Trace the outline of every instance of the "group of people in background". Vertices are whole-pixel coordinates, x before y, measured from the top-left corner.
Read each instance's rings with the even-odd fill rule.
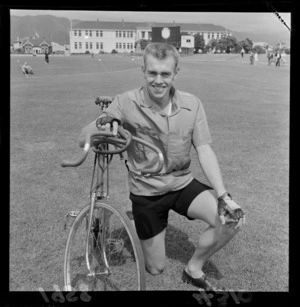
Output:
[[[272,62],[275,62],[275,66],[279,66],[282,64],[280,63],[285,64],[286,62],[285,58],[286,54],[284,50],[282,51],[276,51],[275,53],[269,50],[267,52],[268,66],[270,66]],[[249,60],[250,58],[250,65],[254,65],[258,60],[258,55],[257,51],[253,50],[251,50]],[[245,52],[243,48],[240,55],[243,57]]]
[[[286,55],[284,51],[278,51],[274,53],[273,52],[269,52],[267,53],[268,63],[269,67],[273,61],[274,63],[275,61],[275,66],[280,66],[282,61],[283,65],[286,62],[285,57]]]

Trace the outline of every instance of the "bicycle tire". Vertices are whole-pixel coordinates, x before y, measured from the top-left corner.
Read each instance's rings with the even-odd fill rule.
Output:
[[[104,202],[96,201],[93,216],[93,226],[91,230],[89,244],[89,258],[91,266],[95,272],[95,276],[90,276],[86,261],[86,241],[88,220],[90,205],[88,205],[80,211],[71,227],[68,237],[66,246],[64,264],[64,281],[65,291],[137,291],[146,289],[145,274],[145,266],[143,254],[139,239],[130,220],[124,213],[113,206]],[[100,221],[104,214],[109,217],[109,224],[107,224],[103,232]],[[101,250],[101,237],[103,241],[105,248]],[[107,264],[109,268],[109,273],[105,274]],[[99,226],[97,231],[96,223]]]

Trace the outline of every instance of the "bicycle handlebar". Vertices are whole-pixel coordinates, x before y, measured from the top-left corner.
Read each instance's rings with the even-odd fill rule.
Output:
[[[61,164],[62,167],[76,167],[82,164],[86,158],[88,154],[90,147],[94,147],[94,151],[101,154],[116,154],[124,152],[128,147],[132,141],[134,141],[148,147],[157,153],[159,160],[157,169],[153,170],[141,170],[141,175],[152,174],[157,174],[162,170],[164,160],[163,155],[159,148],[139,138],[132,136],[130,132],[126,130],[119,126],[118,129],[118,133],[122,138],[115,137],[111,131],[103,131],[91,132],[86,135],[85,143],[84,148],[84,153],[78,160],[74,161],[64,160]],[[121,148],[113,150],[105,150],[95,147],[103,143],[115,145],[123,145]]]

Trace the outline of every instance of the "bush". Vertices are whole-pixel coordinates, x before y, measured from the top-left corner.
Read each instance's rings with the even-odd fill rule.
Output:
[[[16,49],[12,52],[15,54],[25,54],[25,53],[24,49],[20,48],[18,49]]]
[[[114,48],[111,52],[113,54],[119,53],[118,52],[118,50],[117,52]]]
[[[256,46],[252,49],[255,51],[259,54],[265,54],[266,52],[266,51],[263,47],[259,46]]]
[[[86,52],[85,50],[85,54],[89,54],[91,53],[87,50]]]

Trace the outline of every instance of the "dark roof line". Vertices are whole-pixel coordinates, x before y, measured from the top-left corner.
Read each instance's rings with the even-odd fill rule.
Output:
[[[224,31],[229,30],[221,26],[216,25],[212,24],[184,23],[176,23],[148,22],[142,22],[110,21],[84,21],[77,24],[72,27],[73,30],[81,29],[88,30],[92,29],[107,30],[135,30],[138,28],[161,27],[180,26],[182,31],[200,31],[198,32],[205,31]]]

